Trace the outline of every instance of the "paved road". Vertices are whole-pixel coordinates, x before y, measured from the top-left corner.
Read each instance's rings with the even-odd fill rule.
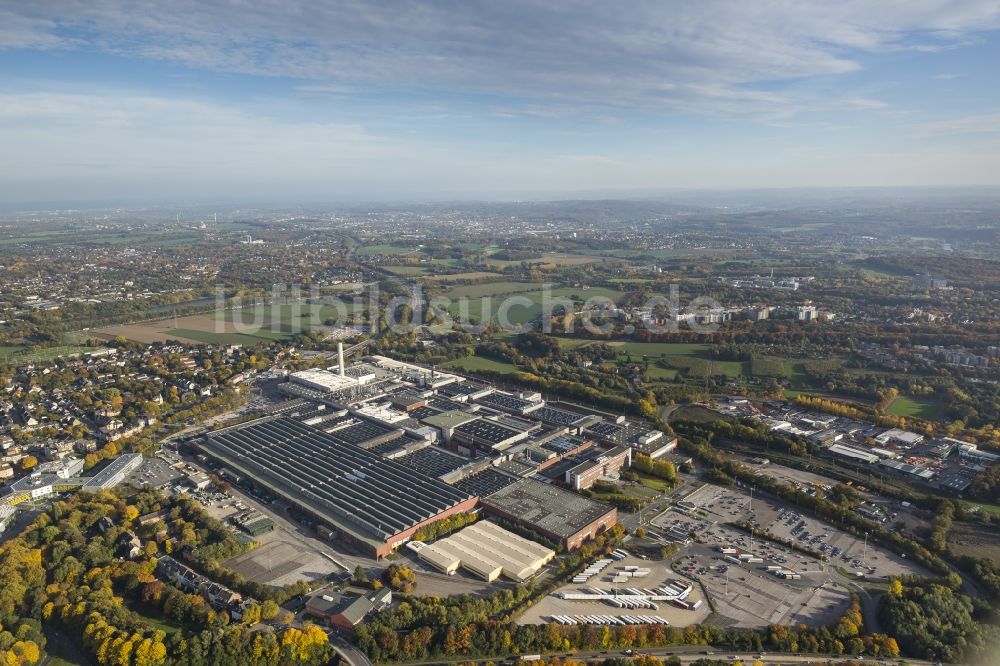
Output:
[[[706,658],[725,660],[732,656],[739,657],[745,666],[752,665],[758,655],[750,652],[736,650],[730,651],[714,647],[698,646],[677,646],[664,648],[650,648],[642,650],[643,654],[659,657],[674,656],[678,657],[682,663],[689,663]],[[895,663],[899,660],[882,660],[874,658],[840,656],[836,657],[826,654],[801,654],[767,653],[762,660],[766,666],[772,666],[780,664],[806,664],[820,662],[849,662],[854,665],[867,664],[874,666],[881,664]],[[624,656],[623,652],[616,650],[607,651],[585,651],[572,653],[574,658],[582,660],[620,657]],[[422,663],[483,663],[490,661],[495,663],[498,659],[467,659],[435,660]],[[933,662],[908,658],[904,661],[911,666],[934,666]],[[543,657],[565,657],[570,653],[561,652],[544,654]],[[400,662],[404,663],[421,663],[419,662]]]

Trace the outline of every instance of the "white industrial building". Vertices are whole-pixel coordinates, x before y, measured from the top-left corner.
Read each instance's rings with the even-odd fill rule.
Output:
[[[493,581],[501,575],[519,582],[528,579],[555,556],[554,551],[506,530],[489,521],[480,521],[448,537],[429,544],[413,541],[408,545],[423,560],[445,573],[453,574],[461,567],[489,581]]]

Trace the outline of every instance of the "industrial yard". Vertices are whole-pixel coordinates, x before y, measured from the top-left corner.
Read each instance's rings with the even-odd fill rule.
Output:
[[[662,562],[652,562],[628,555],[620,560],[611,560],[597,573],[588,577],[587,583],[569,583],[543,598],[517,619],[519,624],[533,624],[557,621],[552,618],[572,618],[578,623],[601,624],[583,619],[588,616],[597,618],[610,617],[616,618],[645,616],[663,621],[674,627],[683,627],[701,622],[708,616],[710,611],[704,595],[696,582],[680,577]],[[681,590],[690,585],[690,591],[681,601],[690,608],[684,608],[664,600],[628,608],[616,605],[609,600],[563,598],[574,595],[589,595],[595,590],[617,593],[623,599],[630,597],[629,588],[654,591],[668,584],[673,585],[673,589]],[[620,580],[626,573],[649,572],[637,577],[628,576],[627,581]]]

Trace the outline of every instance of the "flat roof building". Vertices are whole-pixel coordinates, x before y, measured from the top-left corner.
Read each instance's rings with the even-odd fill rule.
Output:
[[[377,557],[383,557],[409,538],[419,527],[474,507],[477,498],[411,468],[289,418],[278,418],[208,434],[199,445],[202,451],[236,473],[280,496]]]
[[[553,550],[510,532],[489,521],[479,521],[447,537],[430,544],[419,544],[415,542],[410,545],[420,558],[446,573],[452,574],[461,566],[490,582],[502,575],[519,583],[533,576],[556,555]]]
[[[452,434],[452,443],[458,446],[460,451],[464,453],[481,453],[502,452],[517,442],[527,439],[530,433],[512,428],[490,419],[479,419],[474,421],[470,421],[455,428]]]
[[[136,453],[132,453],[119,456],[92,477],[84,479],[83,489],[89,491],[112,488],[122,483],[129,474],[141,466],[143,458],[142,454]]]
[[[324,370],[314,369],[309,369],[289,374],[289,381],[320,393],[330,393],[358,386],[359,382],[356,378]]]
[[[587,460],[581,462],[566,470],[564,479],[566,484],[576,490],[589,489],[601,477],[620,470],[631,465],[632,455],[632,449],[627,446],[619,446],[609,450],[601,452]]]
[[[522,479],[482,498],[481,502],[487,512],[526,527],[562,544],[568,551],[577,548],[585,541],[596,537],[618,522],[617,511],[613,506],[587,498],[567,490],[531,479]]]

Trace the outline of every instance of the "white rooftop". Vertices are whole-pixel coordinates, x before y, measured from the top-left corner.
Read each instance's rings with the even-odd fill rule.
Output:
[[[342,376],[336,373],[325,370],[311,369],[291,373],[290,377],[291,381],[324,392],[332,392],[348,388],[357,386],[359,381],[355,378],[350,376]]]

